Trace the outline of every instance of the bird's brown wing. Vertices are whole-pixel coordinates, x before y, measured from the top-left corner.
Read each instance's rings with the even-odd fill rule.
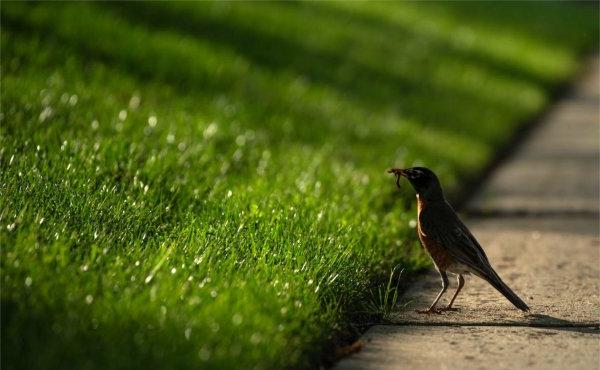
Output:
[[[430,204],[424,209],[419,218],[422,232],[445,248],[454,260],[471,268],[476,275],[489,278],[497,276],[490,264],[486,255],[479,243],[456,214],[450,205],[445,202],[440,202],[436,204]]]
[[[505,284],[491,266],[484,251],[475,238],[459,218],[449,204],[445,202],[438,202],[437,204],[429,205],[422,211],[419,217],[421,232],[425,234],[447,250],[449,254],[454,260],[467,266],[476,275],[488,282],[501,293],[514,305],[518,308],[524,311],[528,311],[529,307],[524,301]]]

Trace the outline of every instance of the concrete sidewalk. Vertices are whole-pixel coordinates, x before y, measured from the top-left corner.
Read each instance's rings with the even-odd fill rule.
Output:
[[[588,72],[569,95],[559,101],[529,138],[503,166],[499,168],[466,208],[473,217],[465,221],[485,249],[492,264],[503,279],[532,309],[527,315],[519,311],[489,285],[476,277],[467,277],[465,287],[454,304],[461,310],[437,315],[423,315],[415,313],[414,308],[427,308],[442,286],[438,274],[431,272],[408,290],[401,300],[409,304],[393,317],[390,324],[374,326],[363,336],[364,350],[341,361],[335,369],[436,369],[543,369],[600,368],[600,254],[599,219],[600,160],[599,102],[600,66],[596,58]],[[455,280],[439,305],[443,306],[453,294]]]

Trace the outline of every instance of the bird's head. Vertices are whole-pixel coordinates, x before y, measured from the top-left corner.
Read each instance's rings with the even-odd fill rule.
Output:
[[[399,186],[400,177],[405,177],[411,184],[419,196],[421,196],[427,199],[443,199],[444,197],[441,185],[437,177],[433,171],[423,167],[413,167],[405,169],[396,168],[390,169],[388,172],[396,175],[397,179],[397,185]]]

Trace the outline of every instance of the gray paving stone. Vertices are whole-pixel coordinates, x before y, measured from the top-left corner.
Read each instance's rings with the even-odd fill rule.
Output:
[[[576,212],[597,213],[600,200],[600,169],[598,165],[600,152],[600,113],[598,85],[600,77],[600,66],[596,60],[587,79],[579,85],[580,89],[563,101],[558,104],[549,112],[543,125],[535,130],[525,145],[519,148],[515,154],[491,177],[484,188],[474,198],[468,208],[483,211],[529,212],[554,213],[572,213]]]
[[[363,336],[364,348],[358,355],[350,357],[340,362],[336,368],[340,370],[375,369],[492,369],[496,370],[513,369],[597,369],[600,363],[600,349],[599,345],[600,331],[596,328],[566,328],[481,327],[475,326],[436,326],[424,328],[420,326],[374,326]]]

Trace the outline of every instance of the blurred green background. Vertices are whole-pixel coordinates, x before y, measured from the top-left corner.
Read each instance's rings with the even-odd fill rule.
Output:
[[[331,362],[335,345],[356,334],[349,322],[383,318],[396,304],[386,280],[396,265],[407,275],[428,265],[414,235],[413,193],[408,186],[399,191],[385,170],[393,166],[425,165],[437,172],[451,197],[469,180],[477,176],[523,124],[541,112],[558,86],[576,74],[582,56],[598,46],[598,9],[596,3],[275,2],[31,3],[1,2],[0,224],[3,369],[143,369],[306,368]]]

